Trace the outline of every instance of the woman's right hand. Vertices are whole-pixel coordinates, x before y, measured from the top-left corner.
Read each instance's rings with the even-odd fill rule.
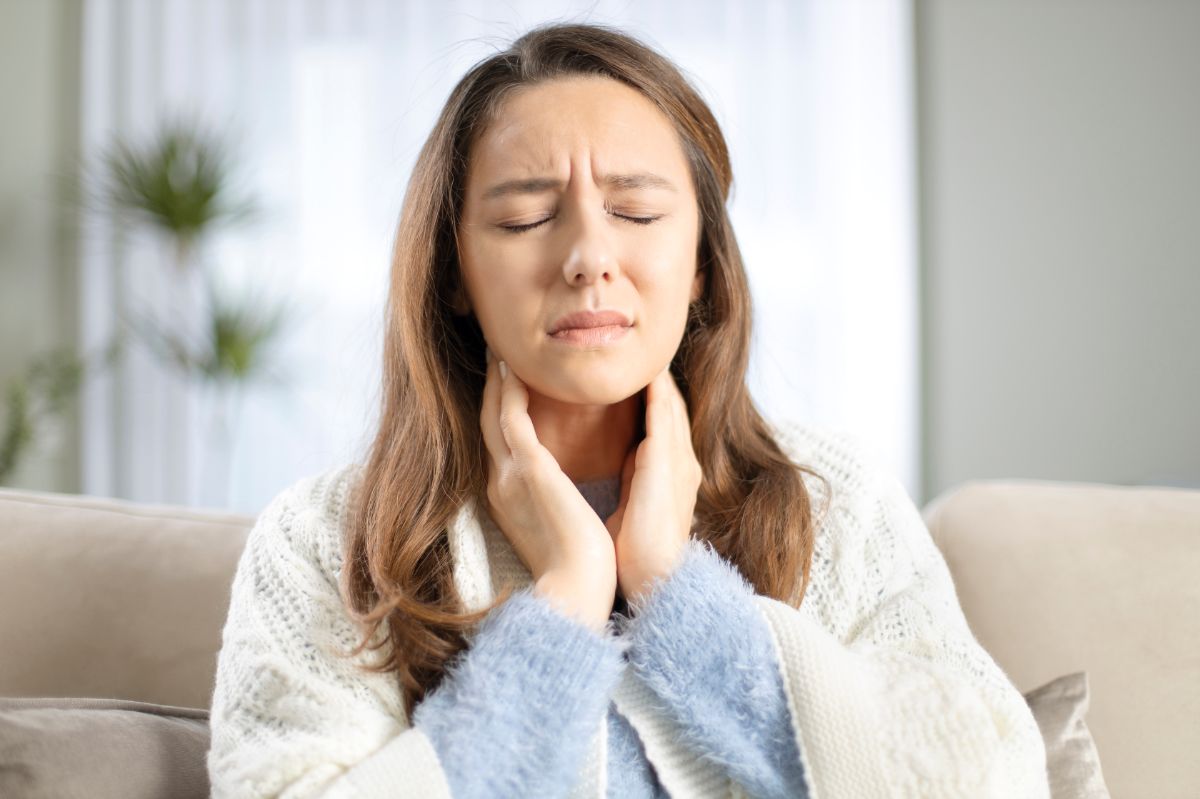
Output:
[[[489,350],[480,421],[485,444],[489,454],[487,494],[489,513],[536,581],[535,591],[555,601],[560,607],[596,629],[602,629],[611,614],[617,583],[614,545],[608,529],[549,451],[539,442],[528,409],[528,393],[525,385],[510,369],[502,376],[498,361]]]

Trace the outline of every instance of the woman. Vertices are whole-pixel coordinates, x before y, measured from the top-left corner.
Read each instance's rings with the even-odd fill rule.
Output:
[[[760,418],[745,387],[751,315],[745,275],[725,207],[732,179],[726,144],[708,107],[669,61],[625,34],[592,25],[537,28],[474,67],[456,86],[420,155],[406,197],[394,249],[380,427],[366,462],[302,480],[272,501],[251,532],[235,577],[212,705],[209,772],[215,796],[1048,796],[1043,743],[1025,701],[967,629],[947,568],[908,496],[850,437]]]

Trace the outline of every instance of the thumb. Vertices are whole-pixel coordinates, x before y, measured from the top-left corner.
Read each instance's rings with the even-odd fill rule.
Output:
[[[627,454],[622,468],[620,492],[618,504],[615,510],[605,521],[606,525],[614,538],[620,530],[624,513],[628,503],[634,467],[636,449],[635,445]]]
[[[636,455],[641,442],[634,444],[628,451],[623,465],[621,479],[621,504],[623,505],[627,503],[633,476],[635,472],[636,459]]]

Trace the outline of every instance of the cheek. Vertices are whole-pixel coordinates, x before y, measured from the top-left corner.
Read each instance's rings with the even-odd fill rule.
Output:
[[[696,271],[695,256],[681,254],[687,251],[677,247],[663,253],[656,259],[645,257],[637,271],[637,288],[646,310],[664,321],[670,320],[669,324],[682,324],[686,317]]]
[[[670,358],[677,349],[686,327],[692,277],[689,265],[676,262],[655,270],[645,270],[637,288],[640,300],[642,321],[641,340],[644,354],[656,363]]]
[[[665,292],[689,294],[697,265],[696,227],[686,222],[680,222],[662,230],[659,236],[639,242],[635,256],[641,264],[645,264],[644,273],[660,287],[660,292]]]
[[[522,260],[509,258],[506,253],[493,252],[483,261],[474,253],[464,266],[463,278],[471,300],[472,309],[488,341],[498,346],[517,337],[523,337],[531,319],[537,312],[537,298],[539,294],[535,276],[527,268],[522,270]]]

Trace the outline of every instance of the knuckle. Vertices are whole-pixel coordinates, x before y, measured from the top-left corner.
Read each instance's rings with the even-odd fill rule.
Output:
[[[502,496],[506,496],[511,493],[514,480],[514,469],[511,465],[499,470],[496,482],[495,480],[496,489]]]
[[[517,478],[513,475],[514,470],[510,468],[501,470],[496,480],[489,485],[489,490],[492,494],[491,498],[493,503],[499,506],[507,506],[511,501],[515,494]]]
[[[500,413],[499,424],[501,430],[506,439],[511,442],[513,433],[515,432],[514,420],[510,411],[505,410]]]

